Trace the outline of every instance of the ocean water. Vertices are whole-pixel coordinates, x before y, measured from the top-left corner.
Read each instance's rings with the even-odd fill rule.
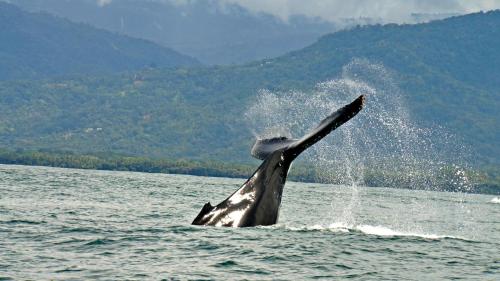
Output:
[[[435,280],[452,279],[475,280],[500,280],[500,200],[494,196],[377,188],[350,187],[319,184],[287,183],[283,197],[279,225],[239,229],[191,226],[192,220],[207,201],[217,204],[243,183],[243,179],[212,178],[178,175],[152,174],[0,165],[0,280],[277,280],[344,280]]]

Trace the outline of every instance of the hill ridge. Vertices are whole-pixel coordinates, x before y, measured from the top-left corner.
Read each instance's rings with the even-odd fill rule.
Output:
[[[192,66],[201,64],[196,60],[144,39],[137,39],[108,31],[95,28],[89,25],[73,22],[44,13],[33,13],[25,12],[16,6],[0,1],[0,39],[1,43],[0,48],[0,80],[19,79],[36,79],[69,74],[108,74],[154,66],[167,67]]]

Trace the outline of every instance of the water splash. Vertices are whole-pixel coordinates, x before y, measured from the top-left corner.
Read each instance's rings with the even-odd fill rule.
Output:
[[[336,233],[359,233],[368,235],[372,235],[386,237],[413,237],[422,238],[430,240],[450,239],[454,239],[468,241],[472,241],[472,240],[459,236],[446,235],[430,234],[426,233],[406,232],[397,231],[380,225],[375,226],[371,225],[356,225],[356,226],[343,223],[334,223],[327,226],[319,225],[307,226],[299,227],[295,227],[283,225],[273,226],[275,228],[284,228],[293,231],[326,231]]]
[[[332,192],[332,217],[345,224],[354,225],[360,218],[356,215],[363,206],[362,195],[357,187],[361,185],[382,186],[440,191],[448,190],[464,192],[470,191],[473,186],[467,175],[467,149],[451,134],[440,126],[424,127],[418,124],[422,121],[410,114],[404,95],[395,82],[395,75],[380,64],[375,64],[363,59],[356,59],[344,66],[339,78],[317,84],[314,90],[309,92],[294,91],[282,92],[260,91],[254,104],[247,110],[246,117],[254,135],[258,138],[282,136],[299,138],[305,134],[333,111],[350,102],[363,93],[366,97],[366,106],[357,116],[337,129],[326,138],[309,149],[301,157],[305,164],[314,167],[316,174],[322,181],[349,186],[351,190],[350,202],[336,202],[336,188]],[[427,207],[421,204],[413,208],[401,209],[401,217],[395,218],[395,223],[401,229],[409,231],[415,229],[415,223],[404,222],[404,215],[419,216],[423,220],[431,219],[437,215],[421,211]],[[458,201],[458,207],[452,209],[457,213],[457,217],[464,218],[469,211],[462,208],[463,204]],[[457,221],[457,227],[465,227],[464,223]],[[467,196],[463,195],[461,201],[465,201]]]
[[[450,189],[456,191],[469,191],[472,186],[465,173],[466,163],[463,156],[467,154],[464,146],[442,128],[435,126],[429,129],[418,125],[418,119],[412,119],[402,93],[396,85],[392,74],[381,65],[372,64],[365,60],[357,59],[344,67],[340,78],[318,84],[312,92],[291,91],[274,93],[267,90],[261,90],[255,102],[245,115],[256,138],[266,138],[279,136],[294,137],[301,137],[335,109],[349,103],[361,94],[367,95],[366,107],[360,114],[336,130],[329,136],[306,151],[304,158],[316,167],[322,180],[347,185],[378,185],[435,190]]]

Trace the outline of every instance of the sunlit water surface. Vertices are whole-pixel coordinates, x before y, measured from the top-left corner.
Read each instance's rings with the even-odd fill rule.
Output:
[[[192,220],[207,201],[217,204],[243,183],[242,179],[213,178],[175,175],[98,171],[0,165],[0,280],[122,280],[127,279],[180,280],[191,279],[218,280],[229,279],[268,280],[340,279],[379,280],[436,280],[441,279],[500,280],[500,201],[492,196],[379,188],[354,188],[319,184],[287,183],[284,193],[279,224],[271,227],[235,228],[222,228],[190,226]]]

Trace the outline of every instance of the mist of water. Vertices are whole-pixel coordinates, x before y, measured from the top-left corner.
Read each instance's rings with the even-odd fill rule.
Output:
[[[351,202],[335,202],[335,193],[332,197],[332,216],[340,217],[342,222],[353,225],[360,219],[356,217],[356,211],[363,207],[362,196],[357,186],[364,185],[399,187],[437,191],[450,190],[466,192],[473,187],[466,174],[467,164],[467,149],[453,136],[437,125],[430,127],[420,126],[420,118],[411,115],[402,91],[398,87],[393,74],[383,66],[363,59],[357,59],[344,66],[339,78],[317,84],[314,90],[307,92],[294,91],[282,92],[260,91],[255,102],[247,111],[247,119],[256,138],[266,138],[280,136],[300,138],[335,110],[351,102],[360,95],[366,95],[365,108],[355,117],[309,149],[301,156],[303,163],[315,169],[318,178],[322,181],[349,186],[351,190]],[[419,205],[407,208],[403,206],[398,211],[403,214],[421,212],[426,206]],[[457,207],[460,216],[469,211]],[[430,219],[434,214],[422,215],[422,219]],[[408,206],[413,205],[409,200]]]

